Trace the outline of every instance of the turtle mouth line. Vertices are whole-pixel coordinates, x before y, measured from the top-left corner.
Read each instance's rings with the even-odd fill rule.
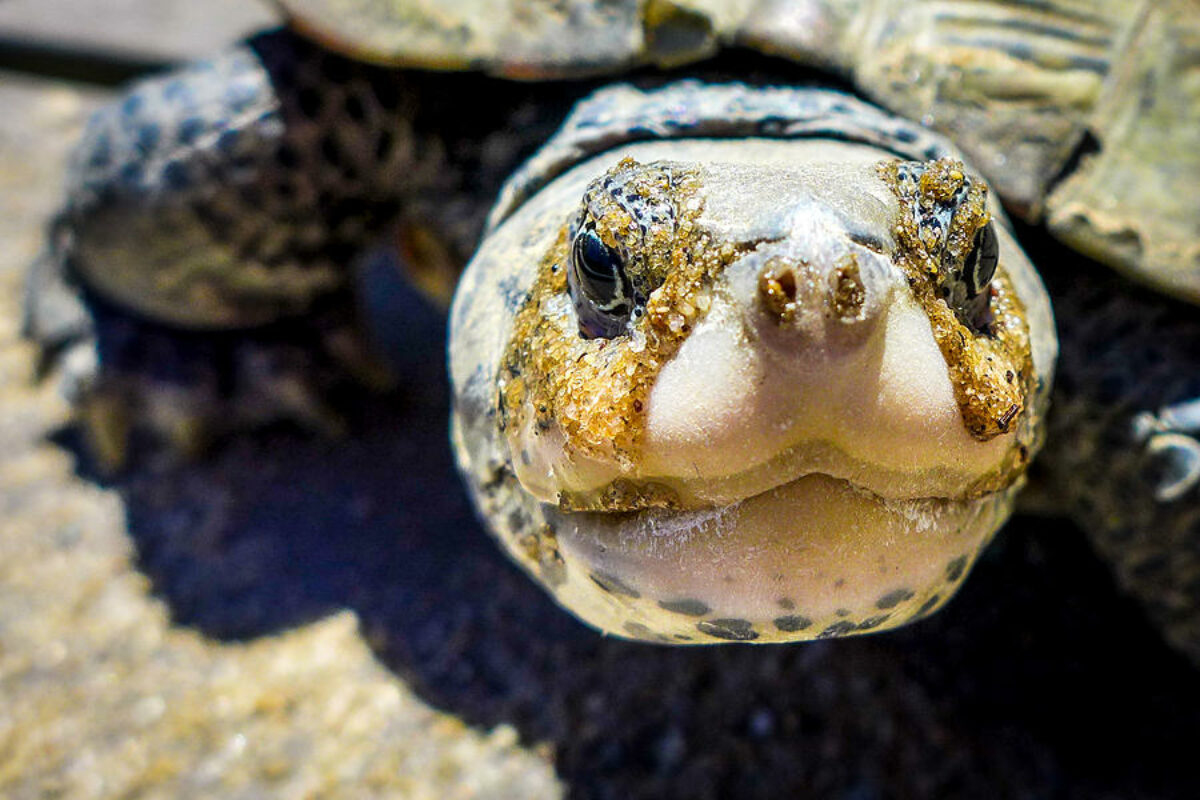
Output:
[[[531,493],[568,511],[622,512],[661,507],[678,511],[720,508],[748,500],[813,475],[843,482],[855,491],[888,502],[942,501],[965,502],[1011,488],[1024,472],[1021,443],[1014,439],[1006,446],[996,440],[987,451],[972,459],[918,457],[905,446],[905,441],[890,441],[885,430],[857,442],[843,438],[817,437],[798,429],[759,459],[730,474],[719,474],[720,462],[689,462],[691,469],[673,469],[656,474],[610,475],[609,480],[588,486],[570,482],[571,472],[560,475],[561,485],[548,492],[529,486]]]
[[[928,489],[929,480],[912,482],[911,491],[894,491],[886,493],[855,475],[816,469],[788,473],[785,479],[767,482],[755,478],[753,474],[772,464],[773,460],[720,480],[717,486],[710,485],[699,491],[694,481],[665,479],[618,479],[596,489],[583,491],[560,491],[557,498],[559,511],[571,513],[635,514],[647,511],[679,513],[709,513],[732,508],[812,479],[836,482],[861,499],[886,507],[909,504],[968,503],[1004,490],[1013,484],[981,478],[966,486],[963,491],[940,493],[920,490],[923,482]],[[737,493],[728,490],[744,480],[753,490]]]

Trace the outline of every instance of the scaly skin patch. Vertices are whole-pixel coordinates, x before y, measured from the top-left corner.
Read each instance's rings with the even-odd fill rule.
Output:
[[[907,272],[914,297],[927,313],[937,343],[946,361],[966,430],[982,442],[1012,431],[1032,402],[1035,389],[1029,331],[1023,306],[1003,270],[997,271],[986,291],[990,292],[988,312],[978,331],[964,321],[937,292],[950,271],[961,271],[975,241],[976,233],[990,222],[985,183],[967,177],[963,163],[947,158],[924,164],[889,161],[879,164],[879,174],[900,200],[902,212],[894,229],[898,245],[895,261]],[[948,217],[950,222],[944,229],[940,220]],[[1015,458],[1024,460],[1020,447]]]
[[[671,358],[709,308],[712,279],[745,248],[716,240],[695,223],[704,207],[697,193],[702,177],[699,170],[666,163],[643,165],[626,158],[591,184],[586,195],[582,220],[592,224],[606,245],[625,254],[625,269],[633,285],[646,297],[644,311],[633,316],[626,333],[614,338],[582,338],[568,298],[567,273],[571,234],[567,224],[541,262],[537,281],[516,317],[501,371],[499,402],[501,420],[516,454],[520,454],[519,432],[532,424],[538,432],[560,431],[568,454],[609,461],[631,471],[639,461],[639,444],[649,392],[661,367]],[[585,496],[566,493],[558,499],[565,508],[620,510],[677,505],[672,492],[662,487],[619,481]],[[659,210],[649,223],[630,214],[631,207]]]

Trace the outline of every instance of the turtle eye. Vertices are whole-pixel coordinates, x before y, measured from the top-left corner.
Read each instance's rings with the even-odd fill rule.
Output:
[[[580,231],[573,242],[568,277],[568,284],[579,320],[581,334],[587,338],[605,337],[609,339],[623,331],[633,309],[632,291],[619,253],[605,243],[594,229],[589,226]]]
[[[970,297],[975,297],[987,287],[995,273],[998,262],[998,240],[991,222],[976,231],[971,250],[964,263],[963,276]]]

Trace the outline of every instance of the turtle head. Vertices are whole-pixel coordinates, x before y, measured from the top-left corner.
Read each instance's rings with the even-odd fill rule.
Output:
[[[474,315],[473,271],[499,282],[517,236],[529,282],[508,318],[504,347],[493,347],[490,464],[502,462],[509,478],[500,500],[479,503],[502,537],[566,607],[606,631],[663,641],[789,640],[888,628],[930,612],[946,600],[1004,517],[1039,434],[1038,381],[1024,307],[1009,273],[1032,271],[1010,236],[989,217],[984,186],[956,162],[895,163],[871,148],[841,143],[677,141],[637,145],[630,157],[582,166],[536,196],[484,245],[455,313],[455,328]],[[457,436],[468,473],[480,462],[468,410],[475,402],[461,394]],[[498,524],[489,502],[523,509]]]

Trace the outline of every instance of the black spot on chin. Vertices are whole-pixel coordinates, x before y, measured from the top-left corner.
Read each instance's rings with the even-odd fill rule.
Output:
[[[941,598],[939,594],[935,594],[924,602],[914,615],[914,618],[919,618],[924,616],[931,612],[937,605],[940,602]]]
[[[706,620],[697,623],[697,629],[704,633],[717,638],[733,641],[750,641],[758,638],[758,633],[754,631],[751,623],[747,620],[734,618],[726,618],[722,619]]]
[[[802,615],[789,615],[779,617],[773,620],[775,627],[781,631],[786,632],[797,632],[809,628],[813,624],[811,619]]]
[[[845,635],[855,630],[857,626],[853,621],[844,620],[832,624],[827,627],[818,634],[818,638],[831,638]]]
[[[633,599],[637,599],[641,597],[640,592],[626,584],[617,577],[605,573],[593,572],[589,576],[593,582],[597,584],[601,589],[611,594],[627,596]]]
[[[241,142],[241,133],[236,130],[226,130],[218,135],[216,142],[216,147],[219,152],[227,156],[235,154]]]
[[[184,164],[178,161],[169,161],[163,169],[162,178],[164,183],[169,187],[173,189],[180,190],[186,189],[191,183],[191,178],[188,170]]]
[[[967,556],[963,555],[954,559],[947,564],[946,571],[946,580],[952,582],[959,580],[964,573],[967,563]]]
[[[890,614],[881,614],[866,619],[859,623],[856,629],[860,631],[864,631],[874,629],[882,624],[890,618]]]
[[[628,634],[639,639],[653,639],[654,635],[648,627],[640,623],[634,622],[626,622],[622,629]]]
[[[121,113],[127,116],[133,116],[140,113],[144,105],[144,98],[140,93],[136,93],[129,96],[121,105]]]
[[[890,609],[905,601],[910,599],[915,595],[912,591],[906,588],[901,588],[889,592],[878,598],[875,604],[878,609]]]
[[[159,125],[152,123],[146,123],[138,127],[136,138],[136,146],[143,156],[148,156],[157,146],[161,139],[161,129]]]
[[[183,103],[190,102],[194,95],[193,87],[186,81],[178,78],[170,81],[162,88],[162,95],[165,99],[174,103]]]
[[[177,133],[178,140],[181,144],[188,145],[192,144],[203,134],[207,127],[205,121],[198,117],[193,116],[186,119],[180,124]]]

